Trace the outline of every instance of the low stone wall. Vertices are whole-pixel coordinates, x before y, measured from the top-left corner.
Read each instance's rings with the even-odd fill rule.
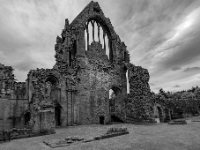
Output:
[[[55,134],[55,131],[53,130],[43,130],[42,132],[38,133],[33,133],[31,129],[18,129],[12,128],[14,129],[0,132],[0,141],[5,141],[9,140],[9,141],[13,139],[25,138],[39,136],[53,134]]]
[[[106,139],[104,138],[109,138],[117,136],[126,135],[124,134],[129,134],[128,130],[126,129],[128,128],[122,128],[112,127],[110,128],[109,128],[107,132],[102,134],[102,135],[94,137],[92,137],[85,139],[81,137],[68,137],[64,139],[58,140],[44,141],[43,143],[51,147],[51,148],[64,147],[69,146],[73,144],[82,143],[91,142],[97,140]]]

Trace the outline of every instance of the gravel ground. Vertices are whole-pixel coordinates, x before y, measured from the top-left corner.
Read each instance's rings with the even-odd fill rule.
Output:
[[[24,139],[13,140],[10,142],[0,143],[0,150],[52,150],[50,149],[59,150],[200,150],[200,122],[192,122],[189,120],[200,120],[200,117],[194,117],[193,119],[189,118],[186,125],[171,125],[164,123],[149,125],[142,125],[124,124],[102,125],[87,125],[56,129],[56,134],[37,137]],[[87,138],[99,135],[107,131],[107,129],[112,126],[117,127],[124,127],[128,128],[129,134],[97,141],[86,143],[78,143],[78,144],[65,147],[51,148],[43,143],[43,141],[61,139],[72,136],[78,136]]]

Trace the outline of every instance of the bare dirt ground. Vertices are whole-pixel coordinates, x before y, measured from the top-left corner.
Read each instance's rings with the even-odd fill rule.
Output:
[[[24,139],[13,140],[9,142],[1,143],[0,146],[0,150],[52,150],[50,149],[59,150],[200,150],[200,122],[191,122],[191,120],[200,120],[200,117],[194,117],[192,118],[188,118],[188,124],[184,125],[170,125],[166,123],[157,124],[151,125],[142,125],[124,124],[102,125],[93,125],[77,126],[65,128],[56,129],[56,134],[37,137]],[[55,139],[61,139],[72,136],[76,136],[87,137],[96,136],[103,133],[107,131],[107,129],[112,126],[119,127],[127,127],[130,133],[126,135],[95,141],[87,143],[81,143],[65,147],[51,148],[42,142],[45,141]]]

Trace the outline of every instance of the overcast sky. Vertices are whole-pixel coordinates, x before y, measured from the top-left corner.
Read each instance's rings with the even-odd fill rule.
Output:
[[[109,17],[114,27],[116,32],[125,43],[130,53],[132,63],[148,69],[150,74],[150,88],[155,92],[162,87],[164,90],[175,91],[187,89],[197,85],[200,86],[200,0],[99,0],[99,3],[106,17]],[[0,63],[13,66],[15,70],[15,74],[18,81],[25,81],[29,69],[44,68],[51,68],[55,64],[54,53],[54,47],[57,35],[60,35],[64,25],[65,18],[69,18],[70,23],[90,1],[88,0],[0,0]]]

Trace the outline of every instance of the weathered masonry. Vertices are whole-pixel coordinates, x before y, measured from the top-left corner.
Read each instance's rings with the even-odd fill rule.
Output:
[[[123,101],[122,97],[127,94],[127,82],[130,81],[130,92],[134,93],[138,96],[142,95],[146,96],[151,91],[148,83],[149,79],[149,74],[147,70],[140,67],[133,66],[130,62],[129,53],[124,42],[122,42],[114,30],[109,18],[106,18],[98,3],[91,1],[71,23],[66,18],[64,29],[62,30],[61,37],[57,36],[55,47],[55,56],[56,62],[52,69],[38,69],[29,71],[25,86],[25,99],[28,99],[28,103],[29,107],[25,110],[30,113],[29,124],[35,133],[44,130],[50,130],[57,126],[64,126],[84,124],[103,124],[111,122],[111,116],[114,115],[122,120],[126,119],[124,112]],[[116,101],[111,105],[109,98],[109,91],[112,89]],[[22,111],[21,116],[23,117],[24,113]]]

